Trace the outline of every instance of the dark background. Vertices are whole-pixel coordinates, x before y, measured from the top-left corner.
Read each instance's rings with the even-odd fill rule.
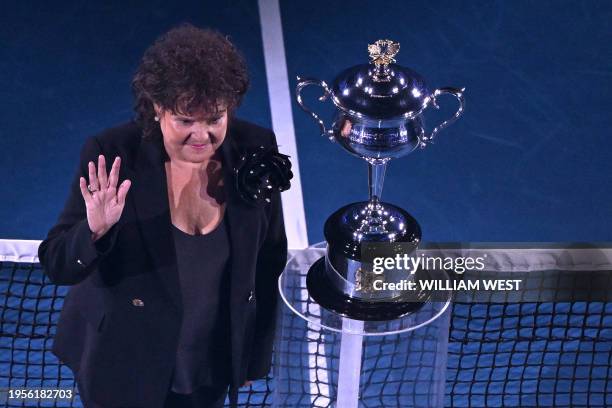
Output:
[[[466,87],[467,108],[464,117],[440,134],[435,145],[389,164],[383,198],[410,211],[421,224],[425,241],[612,241],[611,141],[612,83],[612,1],[465,1],[316,1],[280,1],[291,89],[295,88],[295,75],[315,77],[331,82],[337,73],[349,66],[367,62],[367,44],[384,37],[402,43],[396,61],[424,75],[431,89],[444,86]],[[248,59],[253,85],[239,113],[242,117],[267,127],[271,125],[257,1],[189,1],[174,5],[159,1],[114,3],[65,1],[54,4],[41,2],[5,2],[0,19],[0,66],[3,107],[0,111],[0,167],[3,177],[0,189],[0,238],[42,239],[59,214],[77,164],[80,147],[86,137],[132,117],[130,79],[145,48],[162,32],[183,21],[214,27],[230,35]],[[344,204],[367,198],[367,166],[318,136],[318,126],[294,104],[293,111],[310,243],[322,240],[322,226],[327,216]],[[453,98],[441,99],[442,111],[426,113],[430,129],[456,108]],[[306,92],[307,103],[331,119],[332,106],[315,106],[317,93]]]

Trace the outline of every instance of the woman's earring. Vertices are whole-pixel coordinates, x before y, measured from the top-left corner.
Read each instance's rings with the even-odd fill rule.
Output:
[[[155,116],[154,119],[156,122],[159,122],[159,117],[157,116]]]

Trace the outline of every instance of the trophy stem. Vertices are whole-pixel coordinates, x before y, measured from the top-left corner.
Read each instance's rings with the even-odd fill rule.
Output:
[[[369,235],[376,234],[374,235],[387,233],[388,218],[388,214],[380,202],[382,192],[387,162],[389,160],[381,159],[367,159],[368,165],[369,201],[358,217],[361,224],[358,230],[359,240],[363,234]]]
[[[368,172],[369,194],[369,202],[372,204],[378,203],[381,199],[385,173],[387,164],[387,160],[368,160]]]

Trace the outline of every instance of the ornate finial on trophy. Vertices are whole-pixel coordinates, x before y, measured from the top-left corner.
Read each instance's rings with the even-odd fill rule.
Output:
[[[391,40],[386,39],[384,40],[378,40],[374,43],[368,45],[368,52],[371,59],[371,63],[375,64],[378,67],[382,66],[386,68],[386,64],[395,63],[394,56],[399,52],[400,48],[400,44]]]
[[[394,56],[399,52],[400,44],[391,40],[386,39],[384,40],[378,40],[374,43],[368,45],[368,50],[371,61],[376,67],[373,73],[373,78],[375,82],[389,82],[391,78],[389,72],[388,65],[395,62]]]

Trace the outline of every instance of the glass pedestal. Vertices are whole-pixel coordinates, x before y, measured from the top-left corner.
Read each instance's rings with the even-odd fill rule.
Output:
[[[333,407],[344,408],[367,407],[431,407],[444,406],[446,361],[449,324],[450,294],[445,302],[427,302],[417,311],[398,319],[387,321],[362,321],[346,318],[315,303],[306,289],[306,276],[310,266],[325,254],[324,246],[319,245],[294,253],[279,280],[279,290],[284,303],[280,314],[275,347],[274,375],[276,383],[273,402],[275,407]]]

